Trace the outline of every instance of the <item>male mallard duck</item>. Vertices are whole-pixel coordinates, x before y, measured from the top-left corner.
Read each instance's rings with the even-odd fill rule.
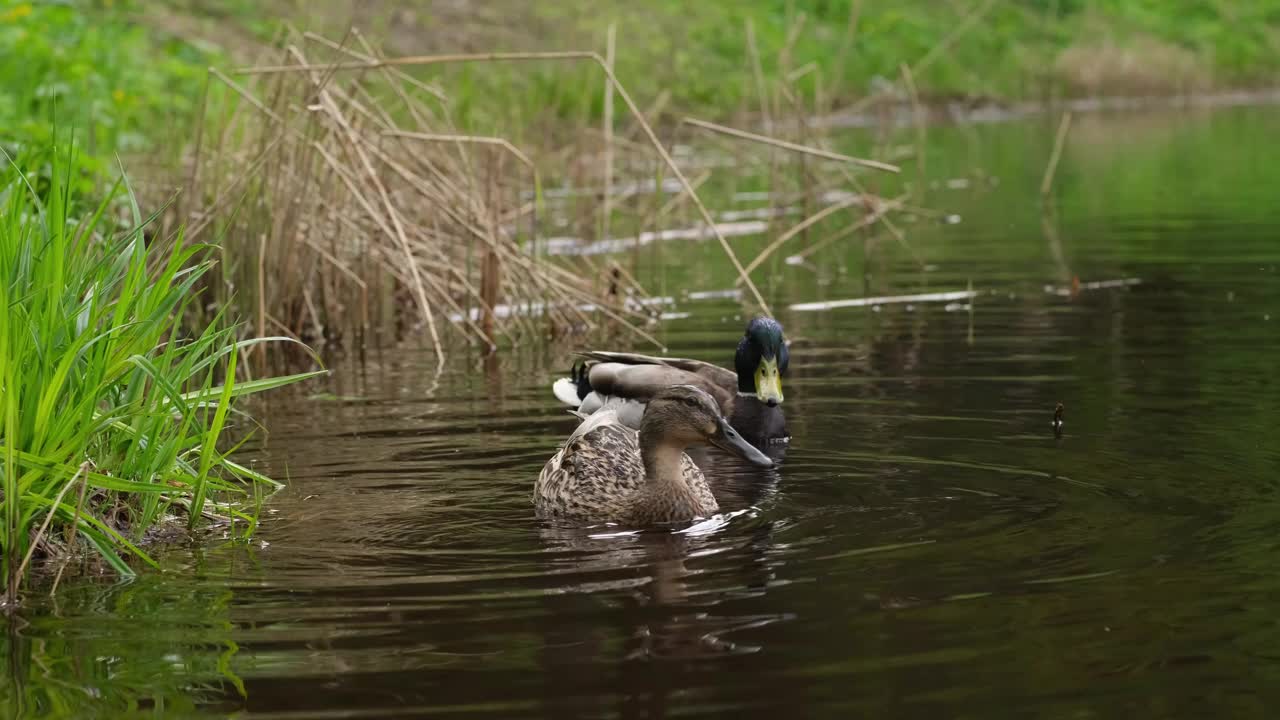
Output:
[[[535,486],[533,500],[538,516],[598,522],[616,522],[632,526],[687,521],[719,512],[704,475],[684,451],[689,446],[712,444],[762,467],[772,467],[772,460],[744,440],[721,413],[714,398],[692,385],[675,385],[657,393],[647,402],[638,431],[622,423],[615,408],[604,408],[586,418],[542,469]]]
[[[663,358],[629,353],[590,351],[578,353],[586,359],[585,367],[575,370],[570,378],[561,378],[552,385],[556,397],[587,416],[604,407],[615,408],[622,423],[638,429],[645,404],[662,389],[677,384],[694,385],[710,394],[733,426],[758,447],[787,436],[784,414],[779,406],[783,400],[781,380],[787,371],[789,356],[781,325],[771,318],[757,317],[749,323],[735,353],[735,372],[702,361],[679,358]]]

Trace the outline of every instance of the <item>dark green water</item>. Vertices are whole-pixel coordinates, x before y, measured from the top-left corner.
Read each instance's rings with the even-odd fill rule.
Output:
[[[794,439],[780,470],[767,474],[722,466],[716,476],[728,519],[693,533],[599,536],[543,526],[529,501],[533,477],[574,423],[550,398],[550,381],[568,365],[567,348],[527,349],[487,359],[458,355],[438,377],[429,351],[407,348],[336,361],[330,382],[276,398],[261,414],[272,435],[247,455],[291,483],[270,505],[254,546],[178,548],[166,555],[166,574],[146,573],[131,581],[79,580],[26,609],[4,640],[3,706],[10,715],[246,714],[255,717],[792,717],[999,718],[1267,717],[1280,691],[1280,197],[1280,114],[1269,108],[1195,113],[1079,117],[1057,178],[1057,219],[1043,227],[1037,190],[1054,129],[1051,120],[933,130],[928,172],[940,182],[926,203],[961,217],[959,224],[905,223],[909,241],[930,267],[922,270],[887,236],[864,252],[860,242],[814,257],[811,267],[779,264],[764,288],[793,343],[786,407]],[[659,332],[673,353],[727,363],[746,318],[737,302],[683,299]],[[724,289],[732,278],[715,243],[681,243],[658,249],[669,288]],[[788,310],[795,301],[962,290],[970,280],[979,295],[972,303],[918,302],[811,312]],[[1139,283],[1057,295],[1077,275],[1082,283],[1136,278]],[[1056,402],[1066,404],[1066,433],[1056,439],[1049,422]],[[735,240],[745,255],[763,239]]]

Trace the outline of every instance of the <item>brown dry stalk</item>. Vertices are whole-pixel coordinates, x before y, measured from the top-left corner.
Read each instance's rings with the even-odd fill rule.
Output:
[[[613,82],[606,82],[604,92],[603,123],[604,147],[603,170],[603,190],[601,238],[609,238],[612,209],[612,189],[614,166],[614,103]],[[611,73],[615,64],[616,42],[616,23],[610,23],[607,31],[605,63]]]
[[[1041,183],[1040,191],[1041,197],[1048,197],[1051,191],[1057,168],[1071,124],[1072,116],[1071,111],[1066,111],[1062,116],[1058,127],[1052,152]]]
[[[681,122],[710,131],[742,139],[830,160],[844,162],[894,173],[900,172],[900,167],[887,163],[854,157],[749,132],[690,117],[684,117]]]
[[[537,168],[524,152],[504,138],[499,137],[459,135],[414,132],[399,130],[388,130],[381,133],[385,136],[404,138],[430,142],[479,144],[492,145],[501,147],[536,174]]]
[[[758,267],[780,247],[788,241],[808,228],[835,213],[856,205],[864,204],[864,198],[856,195],[829,206],[817,212],[790,228],[763,249],[747,267],[746,272],[750,273]]]
[[[802,259],[807,258],[829,245],[877,222],[883,220],[889,211],[899,208],[901,203],[909,196],[903,195],[888,201],[881,201],[877,208],[857,222],[799,252],[795,256]]]
[[[758,50],[752,18],[747,17],[746,22],[746,43],[753,76],[764,122],[766,133],[773,133],[773,125],[768,94],[766,88],[760,55]]]
[[[43,522],[32,539],[26,553],[16,571],[11,574],[11,579],[24,577],[27,568],[37,548],[47,532],[53,517],[61,503],[63,498],[70,489],[89,469],[91,465],[89,461],[84,461],[70,479],[55,497]],[[10,581],[10,596],[16,592],[16,584]],[[11,596],[8,600],[15,600]]]
[[[913,121],[916,132],[917,187],[919,194],[923,193],[925,176],[926,120],[922,106],[920,102],[913,74],[909,66],[903,63],[900,68],[904,83],[907,87],[912,105]]]

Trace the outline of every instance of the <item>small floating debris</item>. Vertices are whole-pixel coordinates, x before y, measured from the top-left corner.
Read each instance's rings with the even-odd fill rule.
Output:
[[[766,219],[799,214],[801,208],[793,206],[774,208],[766,207],[724,211],[718,214],[718,220],[730,222],[752,219]]]
[[[546,303],[540,301],[513,305],[503,304],[495,305],[493,309],[495,318],[502,319],[514,316],[528,316],[537,317],[542,315],[546,309]],[[633,310],[659,305],[668,306],[675,304],[674,298],[667,296],[655,297],[638,299],[629,297],[624,300],[624,307]],[[596,312],[600,307],[595,303],[584,303],[575,306],[580,312]],[[480,307],[475,307],[470,309],[468,316],[472,322],[480,321],[483,311]],[[464,314],[455,312],[449,314],[449,321],[456,323],[463,322]]]
[[[966,300],[974,298],[978,295],[978,291],[968,290],[956,291],[862,298],[856,298],[830,301],[803,303],[790,305],[789,309],[797,311],[818,311],[849,307],[861,307],[870,306],[874,307],[885,304],[923,302],[941,302],[957,300]]]
[[[1073,282],[1071,287],[1063,287],[1047,284],[1043,287],[1045,292],[1063,297],[1069,297],[1080,291],[1127,287],[1140,284],[1143,280],[1136,278],[1129,278],[1095,281],[1081,283],[1077,280]]]
[[[969,303],[951,302],[944,306],[944,311],[948,312],[963,311],[967,311],[972,309],[972,305]]]
[[[946,180],[946,188],[954,190],[960,190],[969,188],[971,183],[969,179],[965,178],[954,178]]]
[[[667,194],[681,193],[685,189],[678,179],[671,178],[663,180],[660,186],[654,179],[641,180],[633,182],[616,184],[611,187],[611,192],[615,195],[629,196],[643,193],[651,194],[660,189],[662,193]],[[577,187],[566,186],[560,187],[545,188],[542,192],[543,199],[563,199],[598,196],[604,193],[604,188],[600,186]],[[536,195],[532,190],[526,190],[521,193],[522,200],[526,201],[533,200]]]
[[[959,224],[962,220],[961,215],[957,214],[949,214],[945,216],[944,220],[946,224],[951,225]]]
[[[670,320],[685,319],[691,317],[691,313],[687,312],[662,312],[659,317],[662,320]]]
[[[582,246],[580,239],[569,237],[555,237],[546,239],[542,245],[548,255],[591,255],[612,253],[630,249],[637,246],[644,246],[656,241],[679,240],[702,240],[714,238],[715,234],[705,224],[695,227],[645,232],[635,237],[602,239]],[[727,238],[762,234],[768,230],[769,224],[761,219],[737,222],[717,223],[715,227],[721,235]]]
[[[689,300],[733,299],[739,299],[742,295],[741,289],[729,288],[731,289],[698,291],[689,292],[687,296]]]

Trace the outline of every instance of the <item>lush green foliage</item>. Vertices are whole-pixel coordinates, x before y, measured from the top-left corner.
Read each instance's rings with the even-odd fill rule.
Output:
[[[121,555],[132,554],[149,561],[137,544],[148,530],[181,508],[192,526],[207,512],[246,522],[242,532],[251,532],[254,518],[244,506],[273,481],[231,461],[219,445],[234,398],[300,380],[315,373],[236,382],[236,360],[242,349],[263,340],[236,341],[236,328],[217,320],[199,332],[186,332],[181,320],[198,280],[210,265],[200,248],[143,237],[144,221],[135,203],[125,231],[117,227],[109,211],[111,195],[92,212],[83,214],[70,193],[69,179],[80,169],[73,156],[36,157],[10,166],[0,182],[0,346],[0,537],[4,537],[3,568],[12,597],[39,539],[44,553],[79,536],[119,572],[130,572]],[[48,167],[47,186],[37,188],[20,168]],[[47,517],[52,525],[41,535]]]
[[[167,132],[184,133],[204,82],[203,54],[189,44],[175,40],[162,42],[157,34],[131,20],[130,8],[104,0],[103,4],[82,2],[0,2],[0,139],[0,147],[15,157],[50,146],[55,112],[62,128],[74,127],[81,151],[74,191],[92,192],[94,182],[115,172],[115,155],[128,156],[156,148]],[[167,161],[177,153],[162,153],[155,159]]]
[[[764,74],[770,79],[796,72],[795,91],[808,99],[851,101],[899,79],[902,64],[913,65],[934,53],[915,78],[922,94],[977,96],[1009,99],[1038,98],[1048,94],[1144,94],[1272,84],[1280,63],[1280,0],[999,0],[935,1],[762,0],[750,3],[721,0],[700,3],[563,0],[509,8],[505,23],[531,28],[528,36],[508,38],[505,25],[491,18],[467,25],[425,6],[418,18],[423,45],[394,48],[406,52],[470,49],[604,49],[607,26],[617,22],[617,69],[642,106],[669,92],[668,109],[713,116],[759,107],[746,26],[750,21]],[[528,131],[528,119],[550,111],[560,118],[599,118],[603,81],[594,68],[545,63],[537,66],[484,64],[443,70],[442,85],[460,105],[460,115],[514,134]],[[394,24],[383,31],[395,38]]]

